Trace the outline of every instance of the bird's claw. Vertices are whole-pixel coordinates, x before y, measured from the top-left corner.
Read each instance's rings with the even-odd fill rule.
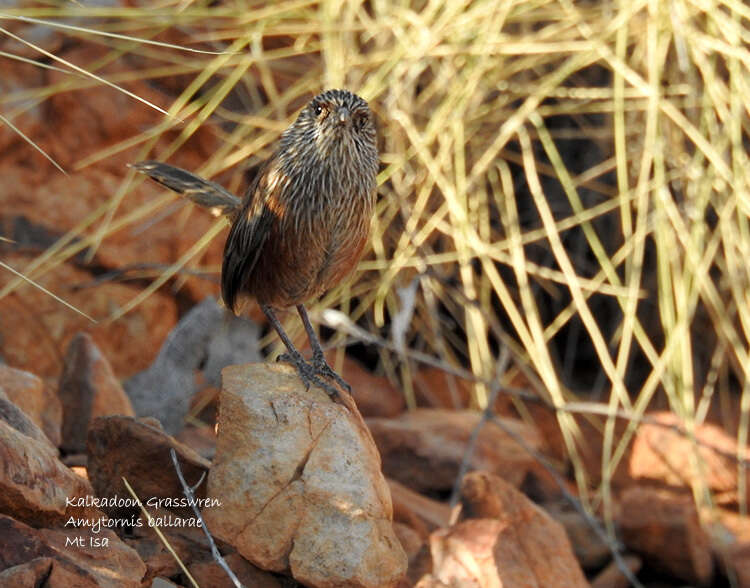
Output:
[[[311,363],[317,374],[332,380],[344,389],[350,394],[352,390],[350,385],[336,372],[332,369],[325,359],[323,355],[314,355]]]
[[[305,361],[303,357],[299,354],[293,354],[285,353],[278,356],[277,361],[291,364],[295,367],[301,380],[305,385],[307,391],[313,385],[322,389],[333,399],[339,398],[339,391],[334,387],[320,378],[319,375],[327,376],[326,374],[319,371],[317,367]],[[344,388],[350,389],[347,384]],[[333,380],[339,382],[334,377]]]

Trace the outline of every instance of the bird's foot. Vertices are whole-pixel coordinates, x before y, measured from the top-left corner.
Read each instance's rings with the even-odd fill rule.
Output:
[[[277,361],[291,364],[295,367],[301,380],[309,390],[311,384],[322,389],[334,400],[338,398],[339,394],[338,390],[330,384],[319,377],[319,375],[327,375],[320,372],[317,367],[310,363],[306,362],[301,354],[284,353],[278,356]]]
[[[330,367],[322,353],[320,354],[313,354],[311,365],[315,370],[316,374],[332,380],[344,389],[350,394],[352,390],[350,385],[336,372]]]

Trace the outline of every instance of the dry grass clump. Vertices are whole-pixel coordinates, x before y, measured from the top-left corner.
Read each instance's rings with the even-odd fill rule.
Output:
[[[78,163],[81,169],[126,148],[139,147],[139,157],[168,160],[202,124],[210,126],[223,144],[196,172],[219,179],[238,192],[245,183],[243,173],[268,155],[273,142],[306,100],[322,88],[345,86],[367,98],[379,116],[382,137],[379,199],[370,252],[353,281],[327,294],[318,308],[337,309],[388,344],[378,350],[379,367],[401,382],[409,400],[419,352],[475,376],[474,404],[484,406],[492,380],[511,381],[520,370],[543,397],[560,409],[580,396],[603,401],[608,408],[599,496],[609,506],[609,480],[644,410],[662,402],[683,419],[688,431],[706,419],[713,405],[741,407],[727,412],[742,448],[747,444],[750,416],[750,176],[750,8],[740,0],[709,3],[702,0],[585,2],[567,0],[382,2],[288,0],[279,2],[161,3],[157,8],[60,6],[5,10],[0,26],[23,35],[16,14],[85,28],[66,28],[63,33],[102,44],[101,60],[79,66],[92,74],[109,61],[125,60],[130,67],[110,84],[177,77],[177,91],[160,124]],[[116,208],[132,184],[129,175],[120,194],[76,229],[84,240],[56,248],[29,272],[35,272],[105,238],[112,231],[154,213],[121,217]],[[199,264],[203,240],[154,281],[133,305],[183,268]],[[570,412],[558,412],[568,452],[576,464],[581,437]],[[615,440],[613,415],[620,410],[632,419],[628,434]],[[60,92],[100,82],[77,74]],[[497,374],[502,348],[511,351],[512,368]],[[168,147],[153,151],[158,138],[173,128]],[[331,341],[338,345],[355,330],[341,328]],[[582,467],[575,468],[582,491],[589,487]],[[341,321],[339,314],[318,313],[322,321]],[[180,51],[165,42],[200,49],[203,53]]]

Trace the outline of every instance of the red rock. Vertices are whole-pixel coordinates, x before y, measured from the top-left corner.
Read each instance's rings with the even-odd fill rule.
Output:
[[[209,462],[158,428],[130,417],[120,416],[108,416],[95,419],[90,426],[87,446],[88,450],[88,475],[98,497],[115,497],[131,499],[130,495],[122,480],[126,478],[143,504],[148,505],[149,499],[162,508],[175,508],[177,512],[192,515],[192,510],[178,508],[173,501],[184,498],[183,491],[171,460],[170,449],[175,448],[184,477],[193,486],[209,468]],[[123,510],[116,507],[107,507],[102,510],[113,516],[126,516],[134,510],[129,506]],[[205,483],[196,490],[197,498],[205,498]]]
[[[43,87],[46,82],[46,74],[42,68],[30,63],[23,63],[9,59],[3,66],[3,75],[0,81],[0,93],[6,98],[9,108],[24,101],[22,97],[31,87]],[[45,118],[45,110],[43,104],[30,105],[28,102],[24,105],[28,108],[19,109],[18,114],[13,120],[13,124],[18,128],[22,129],[27,136],[33,137],[44,128]],[[7,125],[3,124],[0,128],[0,154],[7,153],[24,148],[24,139],[16,132]],[[0,50],[15,55],[26,53],[31,59],[38,59],[39,53],[25,45],[12,39],[4,34],[0,44]],[[5,26],[6,30],[13,30],[17,24],[8,19]],[[25,35],[25,31],[21,32],[25,27],[19,26],[16,30],[16,34]],[[52,27],[43,27],[50,31]],[[13,95],[19,98],[13,101]]]
[[[405,588],[417,585],[422,578],[429,578],[433,568],[433,562],[429,544],[425,543],[416,555],[410,559],[406,577],[402,580],[402,584],[398,588]]]
[[[506,408],[507,412],[501,413],[516,418],[525,418],[533,422],[543,441],[543,453],[559,463],[569,463],[569,457],[559,422],[557,414],[554,408],[541,403],[528,402],[523,404],[524,410],[524,415],[519,414],[514,404]],[[589,457],[595,470],[597,464],[596,459],[601,457],[598,453],[594,453],[596,447],[589,448],[589,445],[595,445],[601,437],[600,429],[590,426],[588,420],[579,418],[579,415],[571,415],[575,420],[585,431],[583,436],[587,441],[578,445],[584,458]],[[601,476],[600,471],[595,471],[597,479]],[[597,439],[597,441],[588,442],[589,439]]]
[[[460,558],[457,551],[451,550],[459,559],[452,557],[445,559],[446,554],[436,550],[435,545],[447,548],[454,537],[460,542],[468,538],[469,529],[475,528],[481,531],[476,544],[479,553],[485,553],[487,549],[494,550],[495,573],[489,567],[486,572],[489,579],[496,573],[503,587],[524,586],[588,586],[563,527],[538,506],[500,477],[487,472],[477,471],[465,475],[461,488],[462,514],[471,519],[460,525],[470,524],[458,531],[460,524],[446,531],[439,531],[432,535],[439,538],[432,548],[435,570],[441,570],[441,561],[446,560],[448,571]],[[484,543],[483,536],[489,541],[493,536],[496,541]],[[476,521],[477,527],[471,526]]]
[[[208,481],[208,495],[221,501],[221,508],[204,509],[203,513],[209,528],[215,536],[233,545],[242,556],[265,570],[288,571],[297,581],[314,586],[394,586],[405,572],[407,559],[392,529],[392,507],[387,485],[381,473],[377,451],[364,423],[353,405],[347,408],[330,400],[327,394],[315,388],[306,389],[292,367],[280,364],[251,364],[224,368],[220,403],[217,450]]]
[[[687,436],[671,428],[681,426],[677,416],[667,412],[648,414],[649,418],[659,423],[644,423],[640,425],[636,434],[629,463],[631,474],[636,480],[654,482],[676,488],[689,489],[693,481],[706,484],[718,501],[725,504],[738,504],[738,471],[736,457],[738,453],[737,440],[712,423],[697,425],[695,432],[696,445]],[[746,473],[745,500],[750,500],[750,472]],[[750,454],[750,448],[746,448],[746,454]],[[698,470],[694,469],[697,462]]]
[[[398,587],[403,588],[414,585],[420,578],[431,570],[432,562],[428,546],[424,537],[411,527],[405,524],[394,522],[394,531],[398,539],[407,555],[408,561],[408,568],[406,577],[402,579],[402,583]]]
[[[617,564],[613,561],[597,574],[591,584],[591,588],[629,588],[630,583]],[[628,569],[635,575],[639,572],[642,566],[641,559],[634,555],[625,555],[623,559]]]
[[[750,542],[732,545],[727,554],[727,564],[736,581],[739,588],[746,588],[750,587]]]
[[[78,499],[84,500],[93,494],[90,484],[75,474],[57,459],[55,450],[48,441],[41,441],[25,435],[4,421],[0,419],[0,452],[2,467],[0,471],[0,512],[9,514],[16,518],[36,525],[63,524],[70,516],[89,512],[87,507],[70,506],[69,502]]]
[[[143,578],[143,582],[147,585],[151,581],[160,576],[169,577],[175,576],[181,572],[179,565],[173,556],[159,539],[143,538],[136,539],[124,538],[125,542],[136,551],[146,567],[146,571]],[[182,557],[177,549],[178,556]]]
[[[692,495],[688,493],[677,493],[664,489],[645,487],[633,487],[625,490],[620,497],[620,511],[617,517],[623,541],[628,548],[641,556],[647,566],[696,585],[705,586],[709,585],[713,575],[713,563],[709,538],[701,525]]]
[[[35,288],[25,285],[0,300],[0,337],[3,342],[3,355],[9,365],[31,371],[43,378],[57,378],[63,369],[62,358],[69,339],[78,331],[88,330],[103,352],[110,359],[114,372],[121,378],[146,368],[156,355],[161,344],[176,320],[176,305],[171,297],[157,292],[124,317],[113,323],[102,322],[96,325]],[[94,288],[71,290],[71,285],[89,283],[92,275],[69,264],[62,264],[49,271],[37,281],[77,308],[97,319],[107,318],[114,309],[124,305],[139,293],[137,288],[115,283],[106,283]],[[13,254],[4,257],[5,262],[21,272],[32,257]],[[9,282],[9,272],[0,272],[0,288]]]
[[[366,417],[391,417],[402,413],[406,407],[404,394],[386,378],[381,376],[377,376],[366,370],[355,360],[345,356],[343,364],[343,369],[339,372],[352,388],[352,395],[361,414]],[[329,362],[334,367],[336,354],[331,352],[326,355]]]
[[[547,513],[555,520],[563,526],[570,541],[577,559],[585,571],[600,569],[612,556],[610,548],[595,532],[588,521],[564,499],[554,503],[546,503],[542,505]]]
[[[165,509],[155,508],[145,505],[153,521],[169,520],[171,524],[159,526],[159,530],[183,564],[189,566],[210,556],[210,548],[202,528],[187,525],[197,521],[196,517],[192,516],[176,519],[168,519],[176,515]],[[146,566],[147,571],[143,579],[145,583],[158,576],[173,577],[181,573],[182,569],[173,555],[165,546],[146,516],[141,514],[135,520],[131,536],[125,536],[125,542],[136,551]]]
[[[430,532],[436,528],[449,526],[451,512],[448,505],[426,497],[393,480],[388,480],[394,511],[394,520],[404,523],[419,533],[422,538],[426,539]]]
[[[560,417],[569,417],[580,431],[576,448],[589,484],[594,487],[602,482],[602,450],[604,442],[603,433],[605,427],[606,419],[598,415],[566,414],[560,412]],[[543,441],[542,453],[560,463],[569,464],[570,458],[561,429],[558,415],[554,408],[543,404],[530,402],[524,404],[525,417],[533,422]],[[628,460],[632,449],[628,445],[610,480],[613,488],[620,489],[632,484],[633,480],[628,470]],[[559,490],[555,491],[552,486],[545,485],[542,489],[542,495],[533,497],[540,502],[554,500],[561,497]],[[622,437],[628,426],[628,422],[623,419],[616,419],[614,430],[614,440],[615,446]],[[514,407],[508,414],[518,414]]]
[[[55,54],[66,40],[66,33],[57,27],[8,19],[8,23],[3,27],[21,37],[34,45],[34,48],[7,35],[0,43],[0,49],[13,55],[27,58],[31,60],[39,58],[39,49]],[[28,72],[43,70],[32,64],[25,64]]]
[[[523,418],[532,423],[537,430],[542,441],[541,453],[562,464],[570,464],[571,461],[560,426],[559,418],[563,417],[570,418],[580,431],[576,445],[578,455],[590,486],[596,486],[602,482],[602,449],[604,442],[603,435],[606,419],[598,415],[557,413],[553,407],[534,402],[524,402]],[[632,448],[628,446],[613,473],[610,481],[614,489],[621,489],[632,484],[633,480],[628,470],[628,461]],[[562,497],[559,488],[541,476],[541,486],[533,489],[525,487],[525,492],[533,496],[534,500],[538,502],[554,501]],[[616,445],[622,437],[628,426],[628,422],[623,419],[616,419],[614,430],[614,441]],[[514,405],[503,404],[502,414],[517,418],[522,416]]]
[[[477,408],[474,399],[474,382],[468,379],[462,378],[437,367],[425,367],[416,372],[413,378],[413,385],[417,406],[429,408],[464,409]],[[514,407],[512,395],[501,392],[497,395],[493,409],[496,414],[516,418],[521,417]],[[513,382],[504,382],[504,384],[519,389],[532,389],[527,381],[517,376]],[[529,412],[535,404],[529,403],[524,409]]]
[[[46,588],[100,588],[100,585],[92,575],[86,570],[71,566],[69,562],[62,563],[49,558],[36,558],[32,561],[40,560],[51,560],[51,566],[48,572],[40,578],[40,582],[39,586]],[[8,568],[11,582],[18,581],[22,581],[28,570],[22,565]],[[8,586],[19,587],[32,587],[36,588],[36,584],[9,583]],[[22,574],[20,578],[14,576],[19,572]]]
[[[206,459],[211,460],[215,456],[216,440],[216,435],[214,426],[208,425],[186,425],[174,438],[190,448]]]
[[[4,180],[0,190],[0,198],[6,215],[19,215],[62,232],[69,230],[118,194],[129,163],[139,156],[139,146],[112,154],[90,167],[85,167],[65,176],[51,166],[36,150],[3,126],[0,130],[0,145],[9,142],[15,148],[0,150],[0,171]],[[41,148],[69,171],[86,158],[164,121],[163,114],[122,93],[102,84],[53,94],[24,121],[24,129]],[[142,263],[169,264],[175,261],[201,238],[215,221],[209,213],[193,206],[187,207],[160,220],[161,211],[152,211],[106,237],[97,250],[96,263],[99,267],[113,268]],[[114,60],[102,65],[102,47],[96,43],[88,43],[80,40],[55,54],[87,68],[97,62],[96,73],[105,77],[116,76],[132,69],[126,60]],[[212,130],[205,128],[194,132],[172,162],[196,171],[213,153],[219,139]],[[46,70],[37,84],[39,68],[10,62],[3,69],[4,81],[13,70],[14,82],[3,84],[10,90],[65,83],[69,75]],[[136,180],[135,190],[129,190],[118,203],[114,218],[115,222],[154,201],[162,190],[151,183]],[[123,85],[140,97],[166,107],[173,99],[159,92],[152,80],[130,80]],[[218,291],[216,283],[193,276],[184,276],[184,286],[196,301]],[[223,242],[218,238],[193,262],[204,266],[220,266]],[[108,353],[117,374],[121,375],[118,360]],[[168,131],[162,140],[166,146],[173,139]],[[91,229],[105,228],[101,217]]]
[[[471,404],[472,384],[466,380],[450,374],[438,368],[428,367],[419,370],[415,375],[413,383],[417,406],[432,408],[463,409],[469,408]]]
[[[6,571],[10,568],[28,563],[39,558],[52,560],[51,572],[44,585],[53,588],[79,587],[84,588],[139,588],[146,568],[133,550],[128,547],[109,529],[102,529],[96,534],[89,528],[44,529],[37,530],[4,515],[0,515],[0,536],[3,540],[0,552],[0,570]],[[98,541],[101,546],[91,546]]]
[[[41,379],[31,373],[4,365],[0,365],[0,390],[33,421],[37,424],[46,435],[51,443],[56,446],[60,446],[61,436],[62,410],[60,400],[51,387],[45,385]]]
[[[40,443],[40,445],[48,449],[51,455],[57,455],[58,451],[56,447],[52,445],[48,438],[44,433],[21,409],[8,399],[4,392],[0,388],[0,419],[22,434]]]
[[[85,570],[96,578],[98,586],[115,588],[140,587],[141,580],[145,572],[145,566],[134,550],[121,541],[113,531],[105,528],[96,533],[84,528],[44,529],[39,531],[43,541],[57,553],[61,554],[79,568]],[[71,541],[80,541],[80,547],[71,548]]]
[[[552,521],[539,518],[540,509],[534,512],[533,504],[516,491],[509,487],[521,499],[529,503],[520,507],[521,511],[513,515],[511,520],[483,519],[473,519],[462,522],[450,528],[436,531],[431,535],[430,540],[433,562],[433,571],[421,579],[416,585],[421,588],[463,587],[542,588],[564,586],[568,588],[589,587],[573,555],[562,528]]]
[[[107,360],[87,333],[77,333],[70,342],[66,355],[64,368],[60,380],[58,394],[63,406],[62,448],[69,452],[85,452],[89,424],[96,417],[110,415],[135,416],[130,401],[119,382],[115,377]]]
[[[37,557],[27,562],[9,567],[0,572],[0,586],[16,587],[21,588],[43,586],[48,586],[47,580],[51,574],[54,560],[48,557]]]
[[[226,563],[245,587],[260,588],[282,588],[282,582],[273,575],[254,566],[236,553],[232,553],[224,557]],[[234,588],[234,585],[224,570],[214,560],[197,562],[189,566],[189,571],[200,587],[210,588]]]
[[[136,159],[140,146],[112,154],[96,164],[64,176],[18,135],[5,125],[0,126],[0,200],[3,204],[0,223],[30,223],[46,234],[41,240],[15,238],[19,235],[3,234],[22,243],[23,247],[1,242],[3,261],[22,272],[54,241],[112,200],[113,228],[127,215],[134,220],[104,236],[91,263],[97,271],[147,263],[166,265],[174,263],[217,222],[208,212],[189,205],[165,217],[154,208],[139,218],[133,214],[153,204],[164,190],[139,178],[118,202],[128,164]],[[42,378],[58,378],[64,349],[73,333],[88,328],[119,377],[124,378],[148,367],[178,315],[172,295],[157,292],[116,322],[94,325],[27,284],[1,299],[3,353],[8,364],[32,371]],[[163,115],[118,91],[102,85],[57,93],[13,119],[39,147],[70,171],[84,159],[164,121]],[[97,319],[105,319],[140,293],[143,287],[111,282],[91,285],[95,277],[87,268],[84,254],[33,278]],[[68,75],[9,60],[4,64],[0,92],[8,101],[17,92],[21,101],[28,88],[67,83]],[[97,73],[107,77],[131,70],[123,59],[102,65],[102,46],[80,40],[55,53],[86,68],[94,62]],[[194,133],[173,163],[196,170],[214,151],[219,138],[207,127]],[[179,283],[196,300],[219,291],[216,282],[184,274]],[[124,84],[140,96],[159,104],[171,102],[148,80],[132,80]],[[190,263],[218,267],[221,262],[223,240],[218,237]],[[89,237],[106,228],[106,213],[81,233]],[[4,269],[0,273],[0,288],[14,278]],[[164,145],[173,139],[166,133]]]
[[[446,491],[452,488],[466,451],[469,438],[482,417],[479,412],[436,409],[416,409],[393,419],[366,419],[382,457],[384,474],[417,491]],[[483,469],[497,474],[519,487],[531,475],[536,475],[540,468],[531,455],[497,426],[486,423],[481,430],[470,464],[471,469]],[[523,439],[529,447],[539,450],[542,442],[534,427],[517,420],[502,419],[503,423]]]

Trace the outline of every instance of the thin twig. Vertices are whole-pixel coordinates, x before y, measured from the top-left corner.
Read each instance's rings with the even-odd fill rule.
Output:
[[[169,264],[151,263],[136,263],[107,271],[97,275],[91,280],[70,285],[70,289],[76,291],[95,287],[108,282],[122,282],[130,280],[141,280],[154,275],[158,275],[159,272],[169,267]],[[194,269],[184,267],[177,271],[175,275],[192,276],[211,282],[218,282],[214,272],[210,272],[206,270]],[[129,274],[139,274],[137,275],[127,275]]]
[[[187,484],[180,467],[174,448],[170,448],[170,454],[177,474],[183,489],[183,491],[197,518],[200,520],[202,528],[206,536],[210,546],[212,555],[217,564],[224,569],[236,588],[244,588],[242,584],[223,558],[220,553],[211,534],[208,529],[196,502],[194,493],[203,481],[205,477],[205,472],[196,485],[192,487]]]
[[[70,303],[50,291],[36,282],[10,266],[0,261],[0,267],[4,268],[23,280],[40,290],[65,306],[86,318],[93,323],[96,324],[98,321],[82,311]]]
[[[470,371],[447,363],[426,353],[407,347],[400,352],[395,344],[379,336],[373,334],[358,326],[342,312],[332,309],[324,309],[317,317],[322,324],[328,327],[344,331],[352,339],[384,348],[397,353],[402,353],[405,357],[429,366],[437,368],[447,373],[468,381],[483,383],[491,387],[495,385],[495,381],[477,376]],[[522,389],[500,386],[498,392],[532,401],[541,401],[536,395]]]
[[[517,397],[543,406],[553,411],[607,416],[654,425],[671,430],[684,437],[692,439],[692,435],[681,426],[662,422],[657,419],[645,415],[640,417],[630,412],[621,410],[612,412],[608,405],[600,403],[571,402],[559,407],[553,406],[542,397],[519,388],[500,386],[497,393]],[[352,339],[384,348],[397,353],[396,347],[392,342],[368,332],[354,323],[345,315],[337,310],[325,309],[315,317],[326,326],[344,331]],[[441,370],[448,374],[473,382],[484,383],[492,390],[498,385],[497,381],[480,377],[465,369],[451,365],[444,361],[420,351],[407,347],[403,351],[404,356],[418,362]],[[713,451],[725,458],[741,465],[750,465],[750,458],[742,460],[736,455],[701,439],[694,439],[695,444],[699,447],[704,447]],[[493,405],[488,401],[488,407]]]
[[[454,483],[449,503],[452,518],[460,496],[460,490],[463,479],[467,472],[478,440],[479,435],[485,423],[489,420],[493,418],[495,401],[502,387],[500,384],[500,378],[505,371],[509,360],[509,354],[506,347],[503,347],[500,354],[497,364],[496,376],[490,387],[490,391],[486,408],[483,412],[480,420],[475,427],[469,439],[466,450],[464,453],[460,467]],[[456,521],[451,520],[451,525]]]
[[[43,156],[55,167],[66,176],[68,176],[68,174],[62,166],[57,163],[54,159],[43,150],[31,139],[25,134],[8,119],[2,115],[0,115],[0,122],[2,122],[6,125]]]

